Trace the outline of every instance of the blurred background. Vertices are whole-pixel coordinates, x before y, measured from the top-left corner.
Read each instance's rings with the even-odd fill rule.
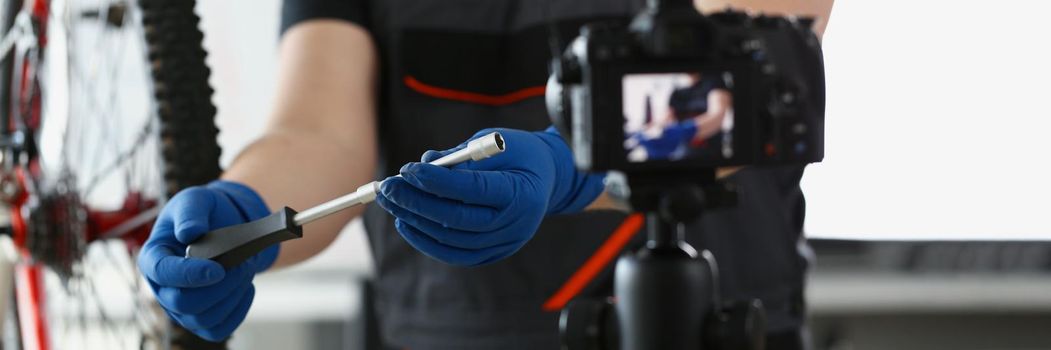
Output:
[[[824,40],[828,94],[825,163],[809,166],[803,185],[808,200],[806,229],[819,259],[807,289],[816,344],[821,349],[1051,349],[1051,182],[1046,133],[1050,128],[1051,41],[1046,2],[1026,1],[837,0]],[[353,223],[324,254],[300,266],[259,276],[255,303],[247,321],[232,340],[234,349],[359,349],[362,341],[362,283],[371,273],[369,252],[359,223]],[[274,90],[280,0],[198,1],[216,96],[224,166],[264,128]]]

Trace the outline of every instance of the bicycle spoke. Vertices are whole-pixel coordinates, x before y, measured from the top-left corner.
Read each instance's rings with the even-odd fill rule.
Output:
[[[6,90],[13,97],[11,122],[34,142],[40,156],[20,156],[18,166],[39,164],[39,168],[24,180],[35,203],[45,203],[32,209],[35,230],[28,237],[34,258],[47,266],[52,293],[47,305],[54,345],[75,348],[104,346],[117,349],[138,345],[147,350],[154,344],[166,344],[168,318],[154,303],[148,287],[135,268],[134,257],[124,240],[96,241],[100,233],[83,228],[108,227],[114,237],[146,225],[163,204],[168,193],[188,184],[207,180],[213,170],[164,173],[165,164],[186,164],[189,158],[162,155],[161,130],[176,130],[180,133],[214,133],[214,126],[201,120],[180,120],[177,128],[160,118],[153,83],[198,89],[208,88],[200,80],[163,77],[171,71],[200,70],[196,57],[185,57],[184,39],[154,38],[144,46],[143,16],[149,13],[150,25],[168,28],[172,24],[198,20],[184,8],[161,3],[141,10],[130,0],[51,0],[50,18],[32,18],[47,27],[28,31],[29,25],[19,25],[0,36],[0,52],[12,48],[15,70],[13,86],[29,86]],[[113,209],[125,210],[111,214],[122,222],[89,223],[100,216],[95,214]],[[139,50],[155,55],[170,55],[174,59],[149,62],[134,54]],[[208,102],[193,94],[186,104],[199,108]],[[190,147],[213,155],[215,146]],[[24,8],[20,23],[31,23]],[[39,33],[49,33],[48,39],[34,37]],[[179,110],[175,113],[200,113],[195,110]],[[179,105],[164,97],[168,106]]]
[[[114,248],[113,242],[101,242],[97,244],[103,251],[103,255],[106,259],[105,260],[114,271],[118,271],[123,283],[128,285],[128,290],[133,291],[137,287],[135,283],[136,272],[133,269],[134,263],[129,259],[121,259],[113,252]]]
[[[105,89],[97,89],[93,90],[92,98],[95,106],[99,109],[96,113],[105,124],[100,128],[104,134],[103,139],[111,142],[99,145],[100,148],[108,145],[111,149],[106,152],[118,155],[125,151],[121,148],[121,126],[122,122],[120,112],[113,108],[116,90],[111,88],[108,95],[103,95]],[[118,84],[116,74],[119,70],[119,66],[115,64],[111,67],[106,66],[111,61],[96,60],[96,78],[103,75],[107,75],[109,79],[105,80],[110,84]],[[118,55],[113,55],[114,46],[119,46],[119,43],[115,43],[109,39],[113,34],[108,31],[104,24],[98,24],[101,26],[98,35],[107,47],[101,49],[109,52],[106,56],[117,59],[118,64],[122,58]]]
[[[79,309],[77,316],[79,324],[81,341],[85,344],[90,343],[89,337],[90,333],[88,328],[91,324],[88,319],[88,308],[87,295],[82,290],[84,289],[83,282],[78,281],[77,302]]]
[[[91,282],[86,283],[88,293],[94,301],[92,304],[97,312],[100,319],[99,325],[102,325],[110,338],[114,339],[117,344],[121,343],[120,340],[120,331],[115,327],[117,327],[113,317],[106,311],[102,304],[103,298],[98,292],[95,279],[86,279]]]
[[[116,33],[105,31],[109,37],[116,37],[113,45],[115,46],[113,55],[110,57],[117,57],[113,65],[112,63],[110,74],[109,81],[117,82],[120,81],[124,59],[124,51],[127,45],[125,35],[126,31],[117,31]],[[125,111],[116,109],[118,96],[117,89],[110,89],[106,111],[114,111],[118,118],[110,118],[115,120],[112,127],[117,135],[124,135],[123,130],[125,114],[124,116]],[[114,154],[120,154],[128,150],[136,149],[135,144],[140,142],[137,141],[132,143],[128,148],[120,148],[119,146],[114,149]],[[127,189],[131,190],[131,171],[125,171],[124,175],[125,185]],[[150,124],[148,120],[147,127]]]
[[[121,139],[113,139],[107,145],[114,148],[109,153],[117,156],[99,168],[94,168],[83,192],[84,196],[89,196],[106,177],[118,170],[123,170],[125,188],[130,190],[136,187],[133,180],[136,176],[135,157],[143,149],[142,145],[153,135],[155,122],[154,118],[142,118],[146,122],[130,145],[120,147]],[[123,135],[121,123],[127,116],[123,115],[122,111],[114,108],[117,104],[118,95],[115,89],[110,89],[108,99],[95,94],[90,97],[88,106],[93,110],[90,114],[93,116],[105,114],[111,115],[100,119],[106,123],[106,127],[99,128],[105,132],[113,129],[117,135]],[[101,36],[119,36],[119,39],[107,40],[107,42],[116,41],[115,47],[110,55],[118,58],[110,67],[109,81],[119,81],[122,70],[124,53],[127,48],[129,32],[122,31],[117,33],[105,33]],[[95,72],[104,70],[96,65],[91,71]],[[110,139],[108,133],[103,133],[101,139]],[[85,79],[78,80],[91,80],[94,74]],[[95,154],[101,154],[106,152],[95,152]],[[83,74],[81,69],[77,74]],[[102,163],[93,161],[92,164]],[[143,116],[150,116],[148,112]],[[96,145],[97,148],[105,145]],[[104,103],[99,101],[105,99]]]
[[[136,141],[134,146],[121,153],[118,153],[115,159],[106,166],[102,168],[103,170],[91,177],[84,189],[82,193],[86,196],[90,195],[102,180],[104,176],[119,169],[122,165],[126,165],[134,156],[142,150],[140,146],[149,137],[154,123],[151,119],[147,124],[145,129],[143,129]],[[134,188],[129,185],[127,188]]]

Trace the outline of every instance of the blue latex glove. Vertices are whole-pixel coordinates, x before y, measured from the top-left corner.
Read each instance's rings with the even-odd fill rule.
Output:
[[[690,142],[695,136],[697,132],[697,126],[695,121],[688,120],[667,126],[663,129],[661,135],[655,138],[651,138],[639,137],[639,145],[645,148],[648,159],[667,159],[673,156],[672,154]]]
[[[492,262],[513,254],[532,237],[545,215],[579,212],[603,191],[602,175],[581,173],[575,168],[570,149],[552,127],[541,133],[507,129],[487,129],[474,134],[473,139],[499,130],[507,145],[506,151],[487,159],[462,163],[450,169],[423,163],[410,163],[401,168],[401,177],[392,177],[384,181],[376,200],[379,205],[396,217],[395,227],[408,243],[428,256],[450,264],[470,266]],[[455,148],[441,152],[429,151],[423,155],[422,162],[429,162],[466,146],[466,142]]]
[[[247,186],[229,181],[216,181],[202,187],[192,187],[178,193],[164,207],[138,257],[138,265],[160,304],[172,319],[204,339],[217,342],[227,338],[244,320],[254,297],[253,277],[257,273],[269,268],[277,257],[279,245],[275,245],[252,257],[242,264],[228,271],[214,261],[195,258],[184,258],[186,247],[208,231],[265,217],[270,213],[260,196]]]

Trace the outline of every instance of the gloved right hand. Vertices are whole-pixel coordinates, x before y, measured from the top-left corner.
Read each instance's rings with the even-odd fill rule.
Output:
[[[229,181],[215,181],[207,185],[189,188],[178,193],[164,207],[138,257],[138,268],[146,278],[160,304],[174,321],[206,340],[217,342],[227,338],[243,321],[254,298],[253,278],[255,274],[269,268],[277,257],[279,245],[275,245],[252,257],[242,264],[229,270],[210,260],[184,257],[187,246],[209,231],[262,218],[269,214],[269,210],[259,195],[247,186]]]
[[[392,177],[385,180],[376,198],[376,203],[396,217],[395,228],[410,245],[426,255],[446,263],[463,266],[473,266],[490,263],[507,257],[516,252],[532,238],[545,216],[580,212],[604,190],[603,175],[579,172],[574,166],[571,150],[554,128],[533,132],[509,129],[486,129],[475,134],[472,139],[500,130],[508,150],[491,158],[458,164],[450,169],[426,163],[468,146],[466,142],[452,149],[424,153],[421,163],[409,163],[400,170],[402,177]]]
[[[698,131],[698,126],[694,120],[687,120],[664,127],[660,135],[652,138],[648,138],[644,136],[639,139],[639,145],[645,148],[648,159],[666,159],[671,157],[672,153],[685,146],[695,137]]]

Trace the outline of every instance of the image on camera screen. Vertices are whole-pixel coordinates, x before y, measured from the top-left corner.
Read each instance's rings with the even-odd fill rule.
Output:
[[[628,161],[637,163],[655,160],[665,160],[674,161],[687,159],[708,162],[731,158],[733,154],[732,140],[734,120],[733,96],[732,92],[733,78],[731,72],[717,71],[629,74],[622,77],[624,125],[625,138],[624,143]]]

